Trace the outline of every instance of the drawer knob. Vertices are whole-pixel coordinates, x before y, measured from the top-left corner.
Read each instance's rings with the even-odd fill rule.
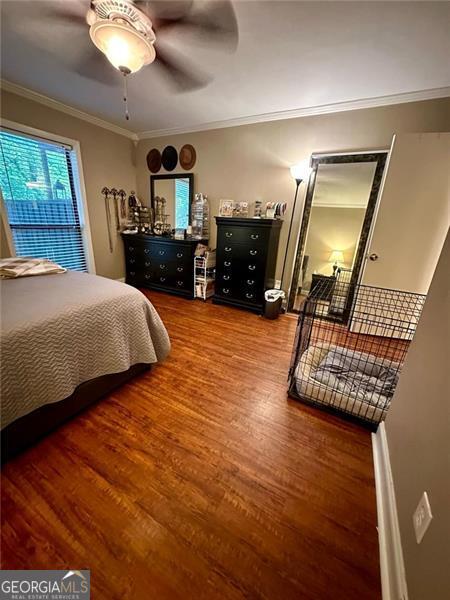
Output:
[[[149,261],[145,261],[145,266],[151,266],[151,262]]]
[[[165,254],[165,250],[159,250],[159,255],[161,255],[161,256]]]
[[[224,248],[225,252],[231,252],[232,248],[228,246]]]
[[[133,246],[129,246],[129,248],[130,252],[134,252],[135,248]]]
[[[224,261],[224,266],[229,267],[227,266],[231,266],[231,261]]]
[[[135,259],[131,259],[128,261],[132,264],[136,263],[135,262]]]
[[[166,267],[166,265],[165,264],[161,264],[159,265],[160,269],[165,269]]]
[[[167,279],[164,277],[160,277],[160,281],[163,282]]]
[[[181,287],[185,284],[184,283],[183,281],[177,281],[177,286]]]
[[[150,249],[146,248],[145,247],[144,251],[147,255],[148,254],[150,253]]]
[[[250,285],[254,285],[255,281],[250,279],[248,281],[247,279],[247,284]]]
[[[225,232],[225,234],[227,238],[231,238],[233,235],[233,233],[231,232],[227,232],[229,231]]]
[[[230,275],[223,275],[223,279],[225,280],[229,280],[230,279]]]
[[[145,279],[150,279],[151,277],[151,275],[147,274],[145,274]]]
[[[253,249],[251,250],[250,251],[250,255],[255,256],[258,252],[259,251]]]
[[[248,269],[252,271],[254,271],[256,269],[256,265],[250,264],[249,266],[248,264]]]
[[[250,299],[253,298],[253,293],[246,293],[246,298]]]
[[[181,258],[183,257],[183,253],[182,252],[178,252],[176,256],[178,257],[176,258]]]
[[[229,294],[230,291],[229,288],[223,288],[223,290],[222,290],[224,294]]]
[[[182,266],[178,267],[177,266],[177,271],[180,272],[182,272],[184,269],[184,267],[180,267]]]
[[[130,271],[130,276],[135,276],[135,272],[134,271]]]
[[[251,236],[250,236],[252,240],[260,239],[259,238],[259,234],[251,234]]]

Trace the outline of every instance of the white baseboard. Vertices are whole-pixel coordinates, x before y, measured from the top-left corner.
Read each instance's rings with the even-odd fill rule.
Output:
[[[117,278],[116,281],[123,282],[124,284],[125,280],[125,277],[120,277],[122,278]]]
[[[383,600],[408,600],[408,595],[400,533],[394,487],[385,427],[383,421],[379,426],[377,432],[372,435],[372,441],[374,464],[377,508],[382,594]]]

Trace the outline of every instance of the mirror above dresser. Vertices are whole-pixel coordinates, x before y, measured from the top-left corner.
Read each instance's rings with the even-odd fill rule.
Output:
[[[181,173],[175,174],[151,175],[150,179],[151,193],[151,206],[154,212],[155,223],[160,220],[159,214],[163,211],[166,216],[167,223],[169,223],[172,229],[186,229],[191,223],[191,207],[193,199],[194,175],[191,173]]]

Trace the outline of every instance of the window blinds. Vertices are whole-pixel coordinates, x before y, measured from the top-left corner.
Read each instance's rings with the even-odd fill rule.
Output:
[[[70,147],[6,130],[0,130],[0,184],[17,255],[51,259],[69,270],[87,271],[87,264],[83,240],[83,230],[76,197],[74,172],[76,168]]]

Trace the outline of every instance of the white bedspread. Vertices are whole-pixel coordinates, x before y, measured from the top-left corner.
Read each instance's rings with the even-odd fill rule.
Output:
[[[42,405],[62,400],[71,395],[78,385],[99,376],[123,371],[138,363],[153,363],[163,360],[171,349],[168,334],[156,310],[141,292],[125,284],[101,277],[71,271],[61,274],[4,280],[0,281],[1,301],[1,428]]]

